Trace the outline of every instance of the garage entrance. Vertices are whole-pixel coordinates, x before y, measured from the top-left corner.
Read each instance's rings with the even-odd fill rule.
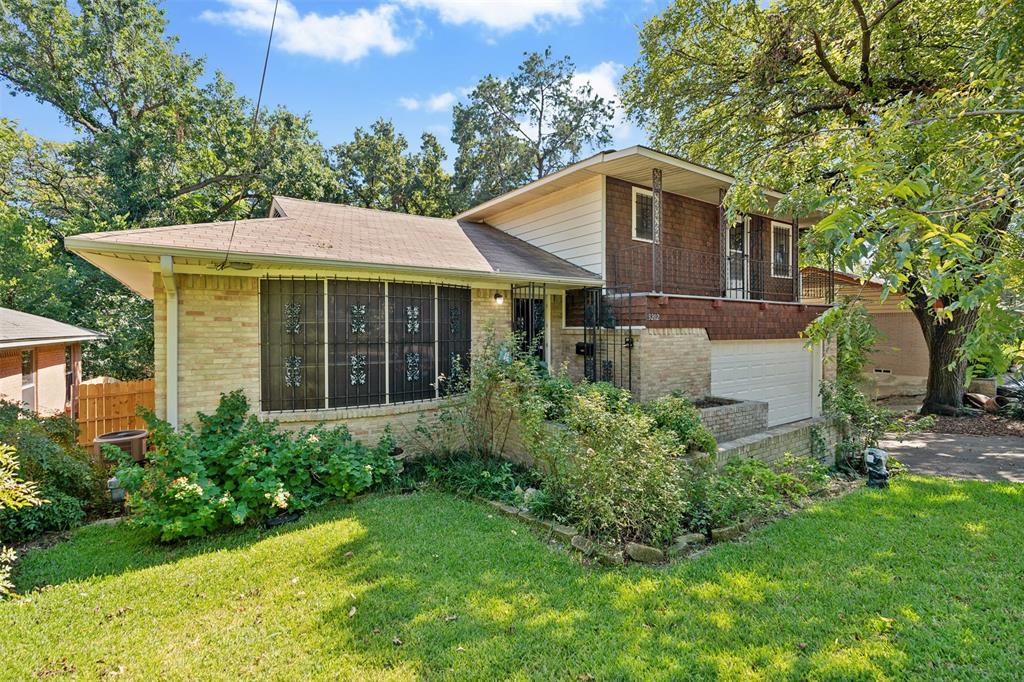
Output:
[[[821,350],[808,351],[800,338],[776,340],[711,341],[711,391],[714,396],[768,402],[768,426],[775,426],[816,416],[819,411],[818,387],[821,375]]]

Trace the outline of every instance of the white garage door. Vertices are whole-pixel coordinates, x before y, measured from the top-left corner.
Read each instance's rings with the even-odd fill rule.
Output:
[[[803,339],[782,340],[714,341],[712,347],[711,391],[713,396],[768,402],[768,425],[772,426],[809,418],[816,412],[816,399],[820,377],[815,365],[820,365],[820,354],[805,349]]]

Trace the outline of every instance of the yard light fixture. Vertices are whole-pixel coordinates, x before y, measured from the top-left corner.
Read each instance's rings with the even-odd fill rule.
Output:
[[[502,305],[504,302],[504,296],[502,292],[499,292],[494,294],[494,300],[496,305]]]

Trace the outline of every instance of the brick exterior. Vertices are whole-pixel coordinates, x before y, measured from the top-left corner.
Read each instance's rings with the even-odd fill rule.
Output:
[[[46,415],[64,413],[66,405],[66,360],[64,343],[24,348],[7,349],[0,352],[0,399],[21,404],[22,388],[21,360],[23,350],[32,350],[35,354],[36,375],[35,380],[36,403],[33,407],[40,414]]]
[[[829,307],[818,305],[804,305],[735,300],[648,296],[639,298],[633,304],[638,317],[646,318],[643,324],[650,328],[700,327],[706,329],[710,340],[778,339],[797,338],[802,330]]]
[[[779,463],[786,454],[805,456],[817,456],[825,464],[831,464],[832,449],[836,441],[835,433],[824,418],[819,417],[774,427],[765,431],[731,441],[719,443],[719,450],[716,457],[716,465],[721,466],[733,458],[748,458],[757,459],[770,463]],[[813,435],[815,428],[825,440],[825,452],[813,453]]]
[[[214,410],[221,394],[241,387],[255,409],[259,409],[260,391],[259,279],[239,276],[176,274],[179,304],[179,417],[183,423],[193,420],[197,412]],[[341,421],[345,423],[356,437],[374,443],[389,423],[399,442],[407,442],[421,415],[429,419],[436,414],[438,402],[430,400],[416,403],[289,413],[266,413],[265,418],[278,420],[284,427],[297,429],[321,422]],[[508,290],[474,289],[472,293],[472,348],[479,348],[492,328],[499,339],[507,337],[510,329],[510,299]],[[161,279],[156,276],[154,297],[156,406],[158,416],[166,416],[166,300]],[[497,304],[493,296],[500,291],[506,298],[502,305]]]
[[[739,401],[731,404],[700,409],[701,421],[711,432],[718,442],[727,442],[763,431],[767,428],[768,408],[768,402],[750,401]]]
[[[677,294],[707,296],[721,296],[721,243],[718,206],[664,191],[663,256],[663,291]],[[633,194],[633,184],[609,176],[606,183],[606,233],[610,286],[631,285],[637,290],[652,290],[651,275],[651,245],[632,238]],[[751,216],[749,228],[748,255],[751,262],[750,287],[755,294],[750,297],[781,301],[795,301],[793,278],[773,277],[771,271],[771,219],[761,216]]]
[[[696,328],[676,329],[645,329],[638,332],[636,345],[634,349],[634,367],[639,366],[639,383],[634,392],[639,400],[648,401],[679,391],[693,399],[706,396],[710,393],[711,379],[711,344],[704,329]]]
[[[258,409],[260,398],[260,350],[258,280],[254,278],[213,275],[182,274],[174,276],[178,292],[179,342],[178,413],[182,422],[193,419],[197,411],[210,412],[215,408],[221,393],[242,388],[254,409]],[[166,300],[161,279],[157,276],[155,280],[154,334],[156,411],[159,417],[166,417]]]

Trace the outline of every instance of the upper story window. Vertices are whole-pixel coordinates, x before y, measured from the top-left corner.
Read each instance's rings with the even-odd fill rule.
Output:
[[[637,187],[632,187],[632,204],[633,208],[632,223],[632,236],[633,240],[652,242],[653,238],[653,193],[649,190]]]
[[[791,225],[775,222],[771,222],[771,231],[772,277],[792,278],[792,270],[793,229]]]
[[[340,279],[280,279],[262,279],[260,290],[261,320],[261,398],[264,411],[302,410],[388,404],[434,398],[446,392],[444,382],[439,387],[438,376],[459,378],[468,370],[470,346],[470,289],[461,286]]]

